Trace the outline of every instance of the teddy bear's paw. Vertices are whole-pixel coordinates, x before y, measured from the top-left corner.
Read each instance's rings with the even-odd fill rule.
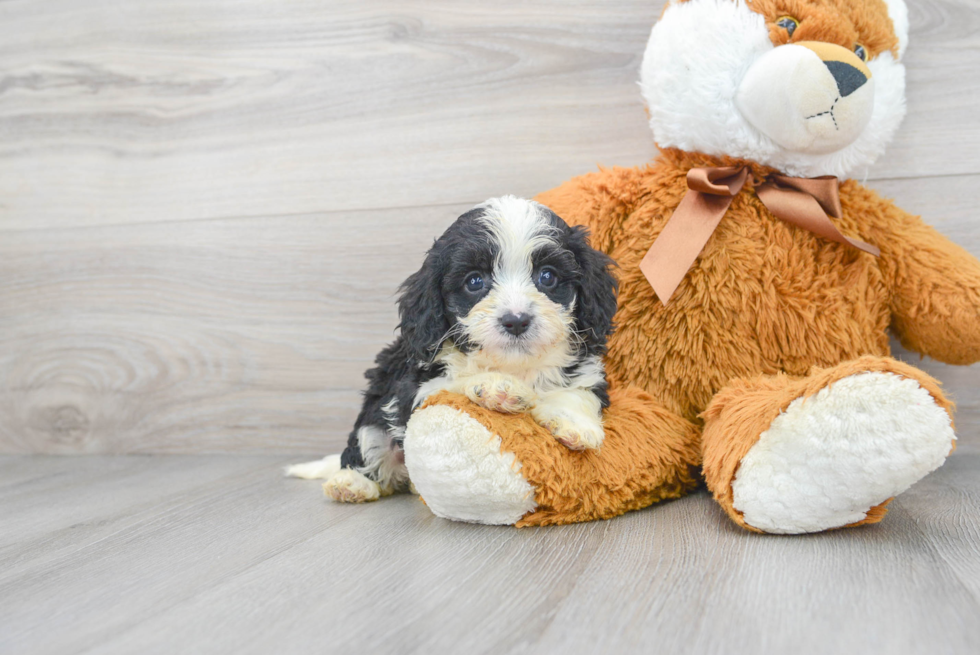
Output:
[[[886,372],[868,372],[844,377],[811,396],[795,400],[772,423],[742,459],[732,484],[733,506],[750,526],[772,533],[802,533],[819,531],[864,522],[870,510],[894,497],[943,463],[955,439],[949,414],[913,379]]]
[[[431,511],[439,517],[453,520],[489,524],[512,524],[537,508],[534,489],[521,473],[522,466],[513,453],[502,451],[500,438],[468,414],[446,405],[434,405],[414,411],[406,429],[405,461],[413,483]]]
[[[324,494],[335,501],[346,503],[361,503],[377,500],[381,495],[381,489],[378,484],[357,471],[352,469],[341,469],[329,478],[323,485]]]
[[[527,385],[512,377],[497,373],[490,373],[477,376],[466,382],[465,393],[470,400],[479,405],[488,409],[505,413],[520,413],[528,410],[534,404],[534,392]]]

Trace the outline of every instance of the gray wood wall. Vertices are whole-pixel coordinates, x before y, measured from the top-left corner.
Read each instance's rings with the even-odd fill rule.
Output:
[[[461,211],[491,195],[533,195],[598,165],[637,165],[655,155],[635,79],[647,36],[663,5],[659,0],[442,1],[328,0],[8,0],[0,3],[0,453],[323,453],[339,449],[358,409],[361,373],[393,334],[393,289],[417,266],[428,243]],[[975,0],[912,0],[908,119],[886,157],[868,173],[867,182],[980,256],[976,195],[980,186],[980,4]],[[980,447],[980,367],[955,368],[923,361],[959,400],[959,431],[964,447]]]

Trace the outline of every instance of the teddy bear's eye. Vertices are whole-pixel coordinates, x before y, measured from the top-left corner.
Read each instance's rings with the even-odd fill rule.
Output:
[[[776,25],[785,29],[791,38],[799,24],[799,22],[794,18],[787,16],[783,16],[776,21]]]
[[[856,44],[854,48],[854,53],[863,61],[867,61],[867,53],[865,47],[860,44]]]

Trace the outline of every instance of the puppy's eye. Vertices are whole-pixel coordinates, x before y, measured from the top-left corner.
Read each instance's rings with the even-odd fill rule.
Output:
[[[481,275],[477,273],[473,273],[467,277],[465,284],[466,289],[468,292],[475,293],[484,289],[485,285],[484,281]]]
[[[558,275],[552,268],[543,268],[538,275],[538,285],[546,289],[554,288],[558,281]]]
[[[776,25],[785,29],[790,37],[792,36],[799,24],[799,23],[796,19],[789,16],[783,16],[776,21]]]
[[[863,61],[867,61],[867,53],[865,47],[860,44],[856,44],[854,48],[854,53]]]

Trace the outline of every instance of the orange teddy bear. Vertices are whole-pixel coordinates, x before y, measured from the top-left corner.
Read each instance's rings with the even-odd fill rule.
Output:
[[[947,363],[968,364],[980,360],[980,262],[921,221],[846,176],[863,172],[883,151],[905,114],[903,54],[909,25],[903,0],[672,0],[652,32],[642,66],[641,85],[661,156],[646,168],[601,170],[572,180],[536,198],[572,224],[589,226],[593,245],[619,262],[620,303],[606,361],[612,400],[603,420],[607,438],[599,451],[569,452],[528,417],[490,412],[457,395],[441,394],[416,411],[406,431],[406,462],[414,484],[432,511],[448,519],[525,526],[607,518],[694,490],[702,477],[724,511],[741,527],[769,533],[803,533],[880,521],[890,499],[942,464],[954,445],[951,404],[928,374],[890,358],[886,329],[891,326],[906,347]]]

